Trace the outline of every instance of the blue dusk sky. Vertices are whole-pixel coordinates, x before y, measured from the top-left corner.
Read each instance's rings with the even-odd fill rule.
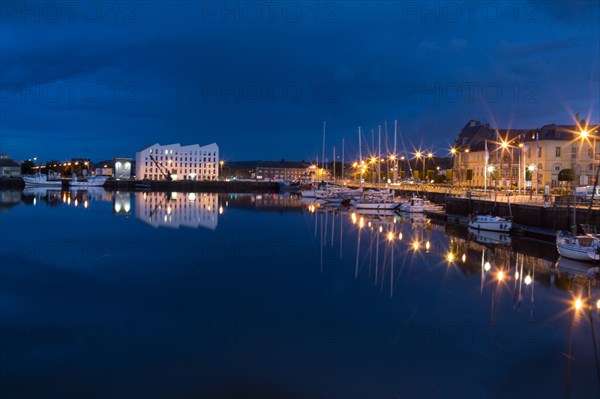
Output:
[[[395,1],[263,1],[105,1],[61,2],[1,0],[0,5],[0,150],[17,159],[37,157],[42,160],[87,157],[97,160],[134,155],[136,151],[153,143],[207,144],[216,141],[225,160],[271,159],[310,160],[321,154],[323,121],[327,121],[327,152],[329,160],[334,145],[339,156],[344,137],[347,160],[357,155],[359,125],[365,133],[364,147],[372,147],[372,133],[387,120],[389,141],[393,134],[393,120],[397,118],[399,131],[409,152],[416,147],[429,148],[444,156],[460,128],[471,118],[503,128],[534,128],[550,123],[571,124],[575,113],[598,124],[600,89],[600,9],[598,1],[501,1],[493,2]]]

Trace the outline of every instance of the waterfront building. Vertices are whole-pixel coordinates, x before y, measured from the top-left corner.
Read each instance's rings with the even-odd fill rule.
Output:
[[[212,230],[216,229],[218,222],[218,215],[224,210],[219,205],[218,195],[205,193],[167,193],[149,192],[147,193],[139,194],[135,196],[135,214],[136,218],[147,224],[156,228],[161,227],[179,228],[180,227],[197,228],[202,227]]]
[[[136,179],[163,180],[168,180],[168,176],[173,180],[217,180],[219,176],[219,149],[216,142],[205,146],[193,145],[182,146],[178,143],[174,144],[164,145],[157,143],[136,153]]]
[[[475,187],[494,187],[498,176],[497,188],[523,188],[527,187],[535,189],[554,188],[560,187],[558,176],[562,169],[574,169],[576,185],[584,185],[593,184],[600,154],[600,143],[594,138],[598,131],[598,125],[587,125],[584,120],[577,125],[563,125],[549,124],[536,129],[501,129],[491,128],[489,124],[471,120],[461,129],[453,148],[453,160],[454,182]]]
[[[263,161],[257,165],[254,173],[257,180],[275,180],[294,181],[306,179],[310,179],[310,173],[309,164],[302,162],[295,162],[282,160],[280,161]]]
[[[114,161],[114,178],[117,180],[128,180],[131,178],[132,162],[132,158],[114,158],[113,163]]]
[[[13,160],[9,158],[7,154],[0,154],[0,178],[4,178],[19,177],[21,174],[21,168],[20,164]]]
[[[279,180],[290,181],[310,179],[314,172],[310,167],[310,163],[302,161],[290,161],[283,160],[279,161],[237,161],[226,162],[223,167],[223,175],[228,178],[237,178],[263,180]]]

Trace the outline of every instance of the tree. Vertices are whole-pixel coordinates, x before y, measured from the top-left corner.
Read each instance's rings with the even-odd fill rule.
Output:
[[[33,161],[29,160],[25,161],[21,164],[21,174],[27,175],[29,174],[33,174],[34,172],[35,163]]]
[[[427,170],[427,180],[430,181],[434,179],[434,170],[429,170],[431,169]]]
[[[452,181],[453,175],[453,171],[451,169],[447,169],[446,172],[446,180],[448,181]]]

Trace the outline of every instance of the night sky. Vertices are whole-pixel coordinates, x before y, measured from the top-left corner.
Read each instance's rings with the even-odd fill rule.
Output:
[[[534,128],[550,123],[571,124],[575,112],[598,124],[600,89],[600,9],[598,1],[467,2],[411,1],[360,2],[356,1],[319,2],[269,1],[248,2],[186,1],[29,2],[0,1],[1,88],[0,149],[16,159],[37,157],[42,160],[87,157],[97,160],[134,155],[137,150],[154,143],[206,144],[217,141],[225,160],[273,159],[310,160],[321,154],[323,120],[327,120],[327,151],[329,160],[334,144],[340,154],[342,137],[346,142],[346,160],[357,153],[357,127],[361,125],[370,147],[372,130],[387,120],[390,138],[395,118],[407,148],[428,147],[443,156],[461,127],[471,118],[504,128]]]

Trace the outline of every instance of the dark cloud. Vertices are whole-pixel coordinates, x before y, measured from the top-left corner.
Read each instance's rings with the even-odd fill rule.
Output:
[[[40,11],[37,19],[6,7],[0,17],[1,132],[0,149],[22,158],[30,157],[33,150],[41,158],[68,157],[92,148],[98,158],[130,154],[151,142],[219,143],[224,156],[237,159],[264,158],[308,159],[320,153],[322,120],[328,120],[328,145],[340,147],[343,136],[351,152],[355,147],[357,125],[368,134],[380,124],[397,119],[407,142],[440,148],[452,141],[457,130],[469,119],[477,118],[525,128],[553,122],[569,123],[568,109],[591,110],[597,118],[600,21],[598,2],[503,2],[477,3],[479,8],[452,10],[446,2],[342,2],[298,3],[302,17],[295,20],[288,2],[258,2],[262,15],[257,23],[243,2],[228,2],[234,11],[223,12],[220,2],[144,2],[104,3],[98,22],[77,13],[54,24]],[[266,4],[276,4],[271,16]]]

